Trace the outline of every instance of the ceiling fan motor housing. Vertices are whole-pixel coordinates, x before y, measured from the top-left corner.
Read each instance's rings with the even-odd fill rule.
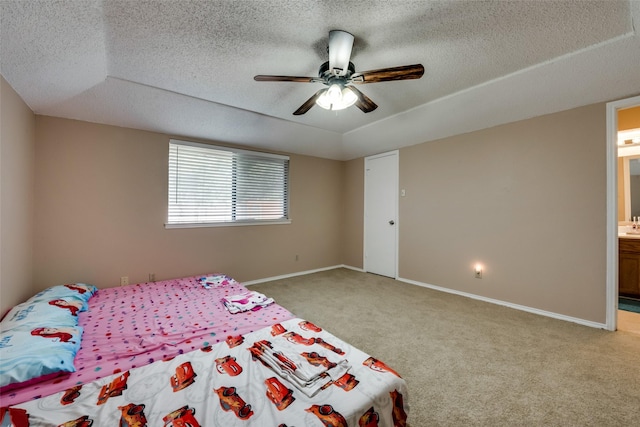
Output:
[[[329,60],[320,66],[318,74],[320,78],[324,80],[325,84],[329,85],[333,83],[341,83],[344,85],[350,79],[351,75],[355,73],[355,67],[353,63],[349,61],[348,69],[345,75],[341,76],[338,73],[343,70],[336,69],[332,70],[329,69]]]

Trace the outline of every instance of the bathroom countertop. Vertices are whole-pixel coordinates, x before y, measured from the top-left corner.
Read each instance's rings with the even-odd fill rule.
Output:
[[[620,233],[619,232],[618,237],[621,238],[638,239],[640,239],[640,234],[632,234]]]
[[[632,223],[628,223],[622,224],[618,224],[618,238],[639,239],[640,237],[640,230],[634,229],[632,227]]]

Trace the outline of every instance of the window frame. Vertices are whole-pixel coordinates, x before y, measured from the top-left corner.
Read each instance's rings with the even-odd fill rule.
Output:
[[[290,212],[290,156],[256,151],[216,145],[175,139],[169,139],[168,147],[167,170],[167,191],[165,225],[165,229],[194,228],[224,227],[243,226],[268,225],[282,225],[291,223]],[[255,219],[239,220],[204,222],[195,222],[173,223],[169,223],[170,197],[170,193],[171,189],[169,184],[171,171],[170,172],[171,164],[170,151],[172,145],[179,145],[228,152],[235,154],[255,156],[282,160],[286,163],[284,181],[285,179],[285,189],[284,202],[285,217],[277,219]],[[237,209],[236,204],[232,201],[232,212]],[[234,179],[231,184],[232,188],[237,185]],[[235,168],[232,173],[235,174]]]

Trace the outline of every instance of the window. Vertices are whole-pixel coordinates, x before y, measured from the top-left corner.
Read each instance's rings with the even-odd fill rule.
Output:
[[[175,140],[171,140],[169,146],[168,219],[166,228],[228,225],[289,223],[288,214],[288,178],[289,156],[270,154]]]

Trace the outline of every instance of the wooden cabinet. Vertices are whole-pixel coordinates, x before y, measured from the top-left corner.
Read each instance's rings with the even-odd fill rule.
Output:
[[[628,238],[619,238],[619,295],[640,298],[640,239]]]

